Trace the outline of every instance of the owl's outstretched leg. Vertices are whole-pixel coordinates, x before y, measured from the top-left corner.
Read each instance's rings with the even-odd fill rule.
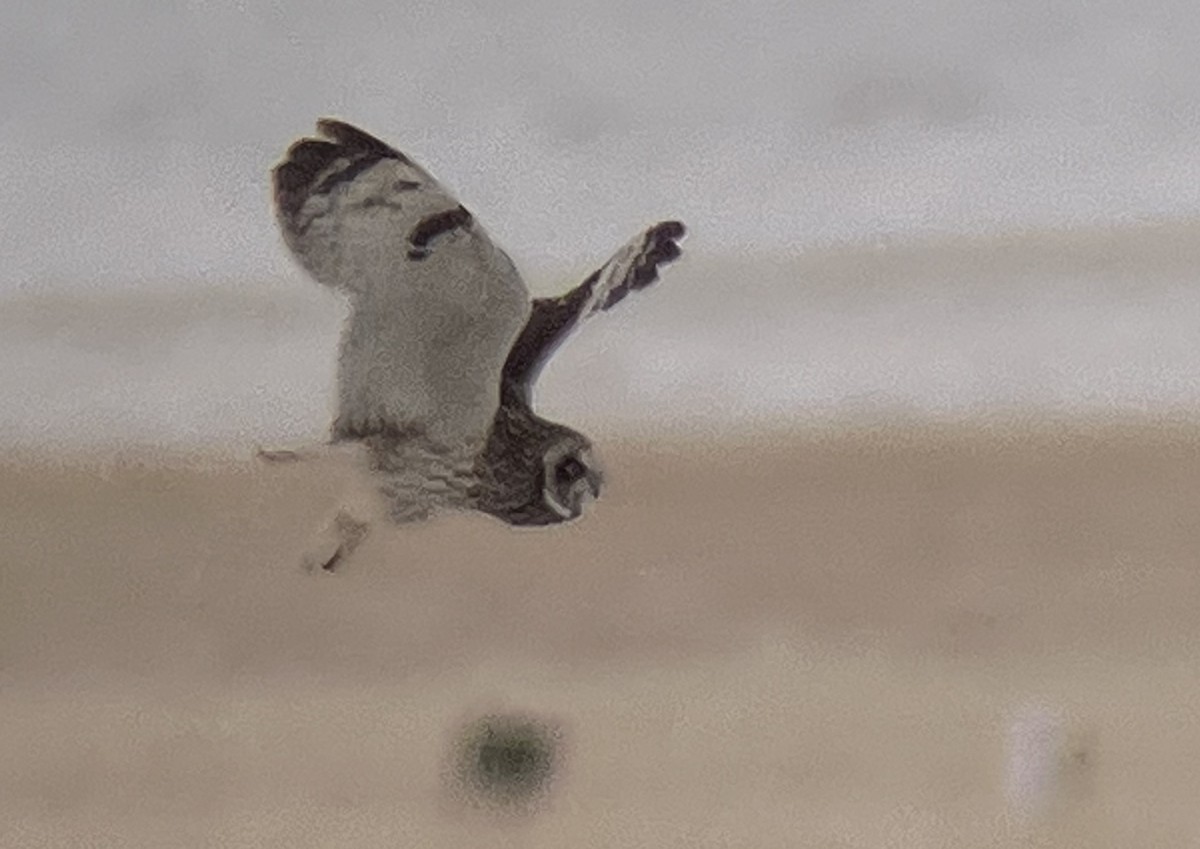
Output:
[[[310,542],[301,558],[301,565],[304,570],[311,573],[336,571],[343,561],[353,553],[368,535],[371,525],[371,521],[359,517],[344,507],[340,507],[334,515]]]
[[[367,461],[364,446],[352,443],[335,444],[310,445],[291,448],[257,448],[256,457],[261,463],[276,464],[318,461],[348,463],[356,467],[350,484],[344,489],[333,510],[318,526],[316,533],[307,541],[300,559],[301,568],[308,573],[331,572],[338,570],[345,561],[364,541],[375,524],[387,516],[382,498],[365,470]]]
[[[312,573],[324,572],[331,573],[340,569],[347,559],[364,541],[377,524],[386,521],[387,513],[385,502],[372,479],[368,475],[358,474],[341,494],[332,512],[319,527],[318,533],[307,543],[300,562],[305,571]]]
[[[281,447],[275,448],[266,448],[262,446],[257,446],[255,452],[256,460],[267,463],[288,463],[314,459],[319,456],[319,448],[308,446],[304,447],[288,448]]]

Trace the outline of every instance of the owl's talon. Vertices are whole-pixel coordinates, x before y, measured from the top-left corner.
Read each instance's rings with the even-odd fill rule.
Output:
[[[333,518],[324,528],[314,543],[301,559],[302,566],[305,571],[311,573],[323,572],[333,573],[344,559],[359,547],[369,532],[369,522],[359,519],[343,508],[338,511]]]
[[[344,551],[340,548],[327,558],[315,557],[311,555],[306,555],[302,560],[302,568],[307,572],[313,574],[320,572],[334,573],[344,556]]]

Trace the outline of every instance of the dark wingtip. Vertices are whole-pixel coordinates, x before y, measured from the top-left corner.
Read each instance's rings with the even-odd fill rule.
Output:
[[[659,280],[662,267],[680,257],[682,252],[678,243],[686,234],[686,229],[680,221],[670,220],[653,225],[647,232],[645,252],[628,282],[611,290],[599,306],[599,310],[607,310],[624,299],[629,292],[647,288]]]
[[[686,236],[687,232],[686,228],[683,223],[677,220],[668,220],[655,225],[655,230],[669,239],[676,240],[681,239]]]
[[[349,152],[375,155],[379,157],[396,159],[408,163],[407,157],[378,138],[352,125],[338,119],[326,117],[318,119],[316,126],[318,132],[345,147]]]
[[[272,171],[276,201],[282,211],[290,215],[299,210],[318,176],[330,166],[341,154],[339,146],[329,141],[313,139],[302,139],[289,146],[282,161],[275,166]]]
[[[311,194],[327,192],[340,182],[350,179],[367,167],[381,159],[394,159],[409,163],[406,157],[379,139],[345,122],[332,118],[320,118],[316,124],[317,133],[325,138],[302,138],[289,146],[283,158],[272,170],[275,199],[280,210],[286,215],[291,216],[297,213]],[[339,158],[350,159],[352,163],[320,184],[316,181]]]
[[[651,245],[647,253],[646,261],[635,273],[631,288],[640,289],[650,285],[658,279],[660,267],[681,257],[682,251],[678,243],[686,234],[686,229],[681,222],[672,220],[660,223],[651,229]]]
[[[581,320],[592,301],[593,293],[602,269],[597,269],[581,284],[562,296],[534,300],[532,313],[509,353],[503,370],[502,391],[502,406],[530,408],[532,387],[542,367],[573,327]],[[593,306],[592,310],[606,310],[625,298],[631,291],[647,287],[657,280],[661,266],[679,257],[682,251],[677,243],[687,233],[684,225],[675,219],[651,225],[639,235],[641,249],[630,275],[604,296],[603,302]]]
[[[297,141],[288,147],[283,159],[275,167],[275,173],[315,173],[329,165],[340,153],[337,145],[329,141],[305,138]]]

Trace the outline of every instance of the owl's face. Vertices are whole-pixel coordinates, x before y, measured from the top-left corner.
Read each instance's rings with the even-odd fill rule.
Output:
[[[549,518],[549,522],[565,522],[579,517],[591,501],[599,497],[604,476],[594,457],[590,443],[578,433],[567,433],[550,445],[543,455],[541,474],[541,499],[555,518]]]
[[[603,481],[603,473],[594,456],[590,441],[576,430],[536,417],[523,406],[501,407],[485,450],[477,460],[477,473],[480,485],[474,507],[514,526],[543,526],[568,522],[580,517],[590,502],[599,496]]]

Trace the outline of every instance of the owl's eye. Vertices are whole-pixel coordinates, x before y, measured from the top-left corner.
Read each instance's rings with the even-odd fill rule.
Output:
[[[579,460],[572,456],[568,456],[559,461],[554,470],[556,482],[561,485],[570,485],[584,476],[588,470]]]

